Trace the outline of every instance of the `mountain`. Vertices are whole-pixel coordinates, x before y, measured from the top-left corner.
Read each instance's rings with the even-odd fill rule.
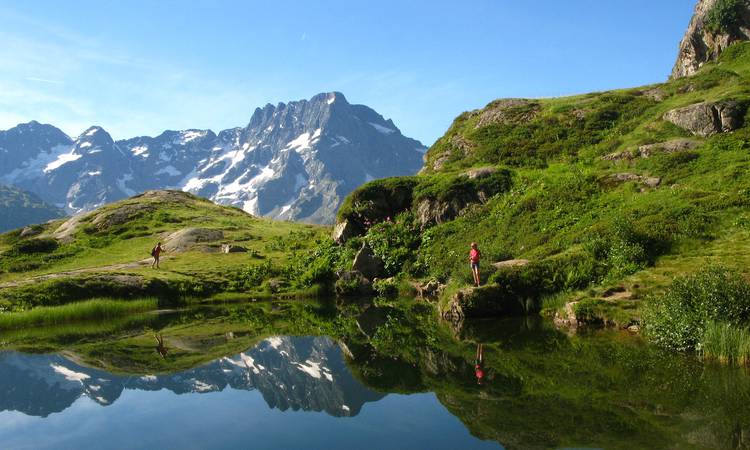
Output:
[[[710,61],[716,61],[721,53],[734,42],[750,40],[750,0],[700,0],[697,4],[687,31],[680,44],[678,57],[671,75],[672,79],[678,78],[695,74],[702,65]]]
[[[64,216],[64,212],[60,209],[45,203],[35,195],[16,188],[0,185],[0,232],[18,228],[28,224],[45,222],[52,219],[59,218]]]
[[[101,127],[92,127],[73,140],[53,126],[30,122],[0,133],[0,182],[27,190],[72,214],[81,212],[152,189],[182,189],[226,205],[237,206],[254,215],[316,223],[331,223],[344,196],[366,181],[391,176],[412,174],[420,169],[425,148],[420,142],[403,136],[394,123],[366,106],[350,104],[340,92],[318,94],[310,99],[257,108],[246,127],[224,130],[216,134],[209,130],[166,131],[155,137],[139,137],[116,141]]]
[[[20,411],[27,415],[44,417],[67,409],[80,397],[85,396],[102,406],[112,405],[125,390],[154,391],[166,389],[177,394],[202,394],[222,391],[228,387],[237,390],[258,390],[270,408],[325,412],[335,417],[356,416],[365,403],[380,400],[384,395],[370,390],[354,379],[346,366],[340,349],[331,339],[319,337],[303,337],[275,336],[260,342],[257,346],[237,355],[220,359],[184,372],[166,375],[146,375],[139,377],[115,375],[101,370],[82,366],[62,356],[53,354],[27,354],[12,352],[0,352],[0,411]]]

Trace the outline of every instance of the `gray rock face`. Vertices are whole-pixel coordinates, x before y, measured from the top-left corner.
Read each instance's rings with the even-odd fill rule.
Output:
[[[352,270],[360,273],[365,277],[370,280],[382,275],[384,269],[382,260],[373,253],[369,246],[363,244],[363,247],[359,250],[354,259],[352,266]]]
[[[627,161],[639,158],[648,158],[660,153],[675,153],[687,151],[697,148],[701,142],[694,139],[679,138],[663,142],[651,144],[641,145],[635,150],[630,150],[609,154],[601,157],[602,160],[613,161]]]
[[[663,118],[668,121],[699,136],[706,137],[719,133],[732,131],[742,126],[744,111],[740,104],[734,101],[721,101],[723,102],[712,103],[704,102],[672,110],[666,113]]]
[[[361,230],[350,220],[345,220],[336,225],[332,233],[332,239],[338,244],[342,244],[352,238],[361,234]]]
[[[15,186],[36,194],[43,200],[72,213],[78,213],[152,189],[179,189],[191,192],[219,203],[240,207],[249,213],[287,220],[298,220],[319,223],[333,223],[336,210],[345,196],[361,184],[372,179],[413,174],[420,169],[425,148],[420,142],[404,136],[393,123],[366,106],[349,104],[342,94],[333,92],[316,95],[311,99],[256,108],[247,126],[225,130],[216,134],[209,130],[166,131],[155,137],[138,137],[115,142],[108,133],[99,127],[92,127],[73,140],[53,126],[31,122],[0,133],[0,183]]]
[[[711,11],[717,4],[719,0],[699,0],[696,6],[695,11],[684,37],[680,43],[678,57],[671,74],[671,79],[693,75],[706,62],[716,60],[723,51],[734,42],[750,40],[750,0],[741,0],[739,8],[736,12],[737,23],[729,24],[722,29],[716,30],[707,25],[707,19],[711,16]]]

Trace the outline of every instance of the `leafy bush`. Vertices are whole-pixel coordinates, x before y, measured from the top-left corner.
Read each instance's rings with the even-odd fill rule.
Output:
[[[41,253],[48,253],[57,249],[59,245],[55,239],[51,238],[38,238],[36,239],[22,240],[15,243],[7,253],[11,255],[19,255]]]
[[[740,23],[741,19],[741,13],[743,6],[743,0],[717,0],[713,7],[709,11],[706,16],[704,24],[706,29],[714,33],[733,31]]]
[[[382,222],[373,226],[368,232],[365,239],[375,255],[383,260],[386,276],[392,276],[398,274],[407,263],[413,263],[416,259],[416,250],[420,247],[421,240],[419,227],[412,214],[407,212],[397,216],[395,220]]]
[[[646,303],[643,316],[645,330],[650,339],[659,345],[668,348],[681,351],[699,349],[701,341],[706,331],[709,322],[714,321],[745,327],[750,319],[750,285],[740,274],[721,267],[709,268],[690,276],[676,279],[668,291],[662,295],[650,297]]]

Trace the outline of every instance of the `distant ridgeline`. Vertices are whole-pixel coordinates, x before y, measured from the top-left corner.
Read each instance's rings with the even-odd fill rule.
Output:
[[[668,285],[675,274],[694,271],[711,262],[745,270],[750,266],[750,133],[748,113],[750,102],[750,45],[747,41],[750,12],[747,1],[716,0],[699,2],[670,81],[655,85],[561,98],[495,100],[482,109],[460,114],[445,134],[427,151],[424,168],[417,176],[371,181],[348,196],[339,212],[333,239],[352,251],[367,243],[382,277],[404,273],[448,283],[441,300],[441,308],[479,316],[542,308],[544,298],[555,308],[570,300],[569,314],[617,323],[624,327],[638,322],[637,300]],[[470,241],[479,243],[486,286],[479,289],[462,289],[472,281],[467,256]],[[700,46],[694,37],[699,35],[708,50],[692,51]]]
[[[0,232],[18,228],[28,224],[42,223],[52,219],[59,218],[65,216],[64,211],[58,208],[45,203],[35,195],[16,188],[0,185]]]
[[[33,192],[45,201],[71,213],[86,211],[152,189],[181,189],[226,205],[237,206],[252,214],[287,220],[298,220],[316,223],[331,223],[344,196],[366,181],[396,175],[412,175],[420,169],[426,148],[419,142],[402,135],[394,123],[366,106],[349,104],[343,94],[332,92],[317,95],[310,99],[256,109],[247,126],[224,130],[216,134],[209,130],[166,131],[157,137],[137,137],[115,142],[103,128],[93,126],[73,140],[55,126],[30,122],[0,133],[0,182]]]

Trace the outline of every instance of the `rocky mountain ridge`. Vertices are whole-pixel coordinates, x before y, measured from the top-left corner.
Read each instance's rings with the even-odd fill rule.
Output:
[[[32,121],[0,133],[0,183],[18,187],[36,194],[45,201],[64,209],[71,214],[91,210],[99,206],[152,189],[176,188],[194,193],[222,204],[237,206],[252,214],[287,220],[298,220],[316,223],[331,223],[344,196],[366,181],[391,176],[412,174],[420,169],[425,148],[420,142],[403,136],[393,122],[366,106],[350,104],[341,93],[332,92],[317,95],[310,99],[257,108],[246,127],[223,130],[217,134],[209,130],[166,131],[155,137],[144,136],[115,141],[102,127],[92,126],[74,140],[53,126]]]
[[[734,42],[750,40],[750,0],[699,0],[685,35],[680,43],[678,56],[671,74],[672,79],[693,75],[707,62],[717,60],[720,54]]]

